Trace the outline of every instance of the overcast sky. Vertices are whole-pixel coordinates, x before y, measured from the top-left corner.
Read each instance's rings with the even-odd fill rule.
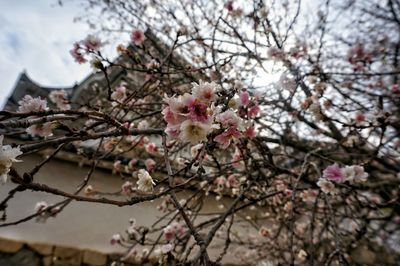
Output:
[[[89,64],[80,65],[74,62],[69,53],[73,43],[78,40],[82,39],[88,34],[89,30],[87,25],[83,23],[74,23],[73,20],[79,11],[79,7],[70,3],[61,7],[57,5],[55,0],[0,0],[0,107],[3,106],[4,102],[8,97],[20,72],[25,69],[29,76],[38,83],[45,86],[71,86],[77,81],[81,80],[91,72]]]

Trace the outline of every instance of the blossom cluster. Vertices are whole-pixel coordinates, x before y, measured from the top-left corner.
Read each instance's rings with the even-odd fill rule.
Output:
[[[136,182],[138,191],[142,191],[145,192],[149,192],[153,191],[154,187],[156,184],[153,180],[152,176],[145,170],[144,169],[140,169],[137,173],[138,181]],[[130,196],[136,189],[133,183],[129,181],[126,181],[121,187],[121,193],[125,195]]]
[[[321,189],[324,193],[331,194],[335,194],[336,190],[333,182],[338,183],[342,183],[347,181],[356,183],[361,182],[365,182],[369,174],[365,172],[363,167],[359,165],[346,166],[342,168],[336,163],[327,167],[323,172],[323,176],[318,180],[317,184]]]
[[[40,112],[48,110],[47,104],[46,100],[39,97],[34,98],[30,95],[26,95],[19,101],[18,102],[19,106],[17,111],[21,113]],[[32,125],[27,128],[26,127],[26,131],[29,135],[34,136],[47,137],[52,135],[52,125],[49,121],[45,123],[41,123]]]
[[[57,108],[61,110],[67,110],[71,109],[71,105],[69,103],[68,99],[68,95],[66,91],[64,90],[54,90],[50,92],[49,97],[51,101],[55,104],[56,104]]]
[[[241,91],[239,95],[238,99],[232,99],[227,106],[231,107],[222,113],[223,105],[217,105],[219,87],[214,83],[200,82],[200,84],[194,84],[191,94],[187,93],[177,97],[165,97],[165,101],[167,105],[162,112],[164,119],[168,124],[165,131],[171,138],[178,138],[182,141],[197,144],[208,139],[209,134],[215,130],[217,134],[213,140],[219,144],[220,148],[227,149],[232,142],[236,142],[243,137],[247,137],[252,138],[256,136],[255,126],[249,121],[256,117],[260,111],[258,104],[254,100],[252,103],[250,95],[247,91]]]
[[[7,180],[7,175],[9,172],[13,162],[22,162],[20,161],[15,158],[22,154],[19,147],[15,148],[14,148],[9,145],[3,145],[3,141],[4,137],[2,134],[0,137],[0,181],[3,185]]]
[[[77,62],[80,64],[84,63],[88,60],[85,58],[85,54],[92,52],[98,51],[103,44],[99,38],[95,36],[91,35],[88,35],[85,39],[79,42],[74,43],[73,49],[70,50],[70,54],[75,60]]]

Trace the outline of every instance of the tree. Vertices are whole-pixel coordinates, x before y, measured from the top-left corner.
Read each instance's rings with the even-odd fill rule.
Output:
[[[28,189],[52,193],[66,197],[65,201],[51,206],[39,205],[35,215],[52,215],[71,200],[95,202],[120,206],[138,204],[159,198],[163,199],[160,209],[165,215],[153,225],[138,225],[132,222],[125,236],[113,235],[112,243],[127,246],[128,253],[139,247],[149,248],[143,260],[155,255],[163,264],[218,264],[228,255],[244,262],[263,262],[275,265],[332,264],[344,265],[358,263],[351,250],[358,245],[381,246],[374,252],[386,254],[399,252],[399,242],[400,124],[399,54],[400,48],[400,2],[396,0],[380,1],[255,1],[234,2],[177,0],[173,1],[102,1],[82,0],[86,7],[84,15],[98,36],[105,38],[130,33],[132,44],[128,47],[112,42],[122,56],[114,62],[100,52],[103,43],[95,34],[76,44],[71,52],[78,63],[85,63],[90,57],[93,67],[104,74],[106,84],[82,103],[70,102],[63,93],[50,96],[56,108],[48,109],[46,101],[27,96],[21,101],[18,112],[2,111],[0,124],[4,129],[23,128],[30,134],[46,138],[19,148],[2,146],[2,175],[8,174],[17,186],[1,204],[3,211],[14,194]],[[73,141],[82,148],[87,140],[100,140],[83,154],[91,161],[91,171],[74,194],[35,183],[34,177],[49,158],[29,172],[19,173],[11,166],[16,156],[52,146],[56,148],[54,154]],[[114,168],[122,177],[129,177],[133,172],[134,179],[121,184],[121,193],[125,198],[106,196],[90,187],[90,177],[99,160],[114,159]],[[206,198],[214,195],[221,203],[221,213],[203,214],[202,207]],[[108,76],[115,69],[124,69],[128,77],[115,87]],[[129,161],[125,163],[115,159],[116,154]],[[248,212],[255,209],[258,214],[250,216]],[[189,193],[183,199],[182,190]]]

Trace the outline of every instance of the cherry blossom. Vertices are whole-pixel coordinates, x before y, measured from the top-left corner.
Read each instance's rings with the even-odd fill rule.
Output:
[[[200,152],[204,145],[201,143],[196,145],[195,145],[191,147],[190,152],[192,157],[194,158],[199,155],[197,154]]]
[[[261,110],[259,106],[260,105],[255,105],[251,107],[248,112],[248,116],[251,120],[252,119],[256,118],[259,114]]]
[[[331,181],[340,182],[344,182],[346,178],[343,174],[343,173],[340,167],[336,163],[332,165],[327,167],[323,172],[323,178],[324,178]]]
[[[170,252],[174,249],[174,245],[170,243],[166,244],[161,246],[161,252],[164,254],[166,254]]]
[[[87,50],[95,51],[99,50],[102,45],[102,44],[101,40],[97,37],[93,35],[89,35],[83,40],[83,44]]]
[[[133,190],[133,183],[129,181],[126,181],[121,187],[121,193],[127,196],[130,196],[132,194]]]
[[[178,237],[178,238],[183,236],[186,232],[186,230],[180,223],[173,221],[175,222],[173,222],[163,229],[164,235],[165,240],[169,242],[175,238]]]
[[[138,172],[138,179],[137,183],[138,187],[139,190],[147,192],[152,191],[154,186],[156,185],[149,173],[145,170],[144,169],[140,169]]]
[[[151,172],[155,170],[156,163],[153,159],[149,158],[147,159],[146,159],[144,163],[146,168],[148,172]]]
[[[116,160],[113,164],[113,170],[117,172],[120,172],[122,169],[122,164],[120,160]]]
[[[40,124],[36,124],[29,127],[26,130],[27,133],[32,136],[47,137],[52,136],[53,134],[52,129],[52,125],[49,121],[48,123]]]
[[[122,240],[122,236],[119,234],[114,234],[111,238],[110,242],[112,246],[113,245],[120,244]]]
[[[152,154],[154,154],[158,152],[158,148],[156,144],[152,142],[147,144],[146,144],[145,148],[147,153]]]
[[[333,195],[336,194],[336,189],[334,184],[330,181],[324,178],[320,178],[317,183],[317,184],[321,189],[324,193]]]
[[[77,42],[78,43],[74,43],[73,49],[70,50],[70,53],[73,58],[74,58],[77,63],[81,64],[86,62],[87,61],[82,52],[82,48],[80,44]]]
[[[136,30],[132,31],[131,35],[131,39],[133,43],[137,45],[141,45],[145,40],[146,37],[145,37],[144,33],[140,30]]]
[[[3,145],[4,136],[2,134],[0,137],[0,179],[2,184],[6,183],[7,179],[7,175],[9,172],[13,162],[20,162],[22,161],[16,159],[16,157],[20,156],[22,153],[19,147],[13,148],[9,145]]]
[[[244,134],[247,138],[252,139],[256,137],[257,135],[257,131],[254,125],[250,125],[252,126],[249,126],[245,129]]]
[[[29,95],[25,95],[22,99],[23,100],[18,101],[19,106],[18,108],[18,112],[22,113],[37,112],[45,111],[48,109],[47,106],[47,102],[45,99],[41,99],[40,97],[33,98],[33,97]]]
[[[57,108],[61,109],[62,110],[67,110],[71,109],[71,105],[68,102],[68,96],[66,91],[64,90],[54,90],[50,92],[49,97],[52,102],[56,104]]]
[[[224,149],[228,148],[232,141],[236,141],[243,135],[234,127],[230,127],[228,130],[220,134],[214,138],[214,141],[218,143],[219,144],[221,149]]]
[[[347,181],[360,182],[365,182],[367,179],[368,175],[369,174],[365,172],[363,167],[358,165],[355,165],[351,166],[347,166],[342,169],[342,172],[345,177]]]
[[[114,92],[112,92],[111,97],[111,99],[119,103],[123,103],[126,99],[127,98],[126,91],[126,87],[122,85],[121,85],[117,87],[116,87]]]
[[[217,115],[216,120],[216,121],[221,123],[223,126],[228,127],[232,126],[233,127],[237,127],[241,126],[241,119],[237,116],[235,112],[231,110],[228,110],[224,112]]]
[[[36,213],[37,213],[41,212],[47,208],[48,208],[48,206],[47,202],[43,201],[39,201],[41,202],[37,202],[34,209]]]
[[[232,174],[230,175],[229,175],[227,179],[225,184],[227,188],[235,188],[239,186],[240,184],[239,180],[238,179],[236,174]]]
[[[239,96],[239,101],[241,106],[248,106],[250,103],[250,96],[248,92],[246,91],[242,91]]]
[[[218,85],[213,82],[211,83],[204,82],[200,81],[200,84],[194,84],[192,91],[193,96],[200,100],[200,101],[204,101],[205,103],[209,103],[214,102],[217,98],[218,97],[216,93],[217,93],[219,89]]]
[[[181,124],[179,137],[182,141],[187,142],[189,142],[193,144],[196,144],[207,139],[207,135],[211,132],[212,128],[213,127],[209,124],[205,124],[200,122],[188,120],[186,120]]]

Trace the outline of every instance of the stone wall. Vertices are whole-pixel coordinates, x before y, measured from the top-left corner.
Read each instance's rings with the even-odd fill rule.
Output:
[[[154,261],[144,264],[132,258],[122,261],[120,259],[121,255],[116,253],[102,253],[97,251],[86,249],[81,249],[59,245],[53,245],[44,243],[28,242],[18,241],[4,238],[0,238],[0,266],[90,266],[137,266],[142,265],[146,266],[159,265],[157,261]],[[350,257],[351,265],[373,266],[384,265],[399,265],[399,257],[389,253],[385,250],[380,249],[375,246],[376,250],[370,249],[365,245],[361,245],[356,247],[351,253]],[[248,266],[253,264],[243,265],[245,264],[224,264],[224,266]]]
[[[75,266],[79,265],[86,266],[97,266],[110,265],[114,262],[118,262],[113,265],[130,266],[143,265],[133,259],[128,259],[122,262],[119,259],[120,255],[115,253],[110,253],[108,254],[86,249],[79,249],[70,247],[40,243],[30,243],[8,239],[0,238],[0,265],[5,266]],[[145,265],[153,265],[156,263],[150,263],[150,262]]]

